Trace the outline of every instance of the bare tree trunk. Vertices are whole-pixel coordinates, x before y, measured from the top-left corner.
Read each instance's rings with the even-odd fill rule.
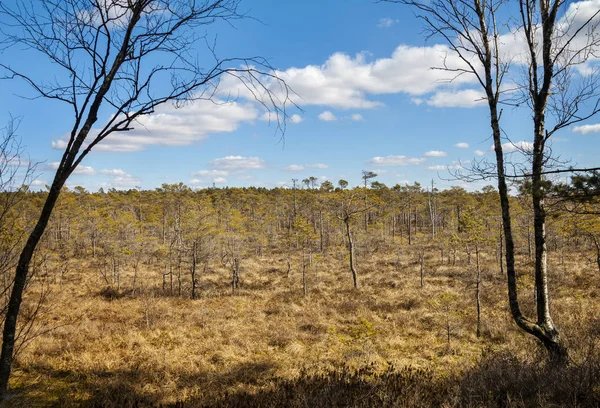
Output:
[[[409,245],[412,245],[412,240],[411,223],[411,210],[409,207],[408,218],[408,241]]]
[[[52,212],[68,174],[59,174],[57,173],[44,204],[41,214],[22,251],[17,266],[13,286],[6,311],[2,341],[2,348],[0,356],[0,395],[3,399],[8,389],[8,383],[12,366],[17,320],[28,275],[30,263],[33,257],[36,248],[46,228]]]
[[[303,295],[306,296],[308,295],[307,274],[307,262],[306,262],[304,250],[302,255],[303,259],[302,266],[302,277],[303,291]]]
[[[231,284],[232,288],[232,294],[235,295],[236,291],[239,287],[239,261],[237,257],[236,256],[233,260],[232,265],[232,280]]]
[[[481,295],[480,297],[481,291],[481,274],[479,258],[479,248],[477,244],[475,248],[476,254],[476,298],[477,320],[476,335],[478,339],[481,335]]]
[[[436,235],[436,226],[435,222],[436,218],[436,210],[434,202],[434,182],[432,179],[431,186],[431,191],[429,195],[429,200],[428,200],[430,216],[431,225],[432,239],[435,239]]]
[[[499,247],[500,247],[499,251],[500,251],[499,255],[499,259],[500,271],[501,275],[504,275],[504,259],[503,261],[504,253],[504,242],[502,234],[502,230],[500,233],[499,242]]]
[[[349,217],[345,217],[344,221],[346,228],[346,233],[348,241],[348,245],[350,262],[350,267],[353,279],[354,289],[358,289],[358,276],[354,261],[354,246],[351,233],[349,221]]]
[[[319,219],[320,231],[320,252],[323,252],[324,248],[324,235],[323,218],[323,214],[322,209],[320,209],[319,213],[320,221]]]
[[[424,286],[424,251],[422,250],[419,257],[420,267],[420,284],[421,290]]]
[[[532,252],[531,233],[531,229],[529,223],[527,226],[527,235],[528,253],[528,259],[531,260],[532,258]]]
[[[193,242],[192,253],[191,275],[191,297],[192,299],[196,299],[196,289],[197,285],[196,278],[197,256],[197,242],[195,241]]]
[[[467,264],[470,265],[471,265],[472,261],[471,256],[471,250],[468,244],[469,243],[465,244],[465,249],[467,256]]]

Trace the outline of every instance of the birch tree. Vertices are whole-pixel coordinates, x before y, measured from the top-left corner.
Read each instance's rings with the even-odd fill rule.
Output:
[[[168,103],[179,104],[194,100],[216,100],[220,78],[227,75],[237,78],[266,109],[275,114],[283,131],[287,93],[287,86],[277,78],[266,60],[260,57],[244,58],[219,58],[210,40],[196,33],[217,22],[229,22],[243,17],[239,0],[203,0],[195,1],[173,0],[47,0],[34,1],[18,0],[14,2],[0,4],[0,22],[5,43],[37,53],[60,73],[53,80],[41,79],[5,63],[0,64],[6,78],[21,79],[32,88],[35,96],[63,103],[70,107],[72,128],[63,144],[64,151],[39,218],[20,255],[4,324],[0,365],[0,397],[6,395],[12,364],[16,327],[31,259],[47,225],[62,188],[69,177],[91,151],[109,136],[133,129],[140,118],[154,112],[158,106]],[[193,52],[206,45],[208,49],[202,54]],[[99,122],[99,116],[108,117],[105,122]]]
[[[415,9],[432,37],[442,38],[463,64],[455,67],[443,65],[441,69],[447,70],[450,76],[473,75],[484,92],[489,111],[495,157],[495,163],[477,162],[471,175],[467,179],[496,177],[498,184],[506,249],[505,250],[509,304],[512,316],[518,326],[541,341],[553,359],[567,362],[568,352],[563,339],[554,324],[550,313],[545,228],[545,173],[551,165],[561,164],[552,160],[547,143],[556,132],[573,124],[590,118],[599,111],[598,70],[587,63],[600,46],[597,27],[600,10],[595,7],[584,7],[580,10],[576,4],[562,0],[521,0],[514,2],[503,0],[386,0],[390,2],[406,4]],[[514,254],[514,247],[507,177],[530,177],[532,184],[532,203],[534,210],[536,319],[524,315],[519,305]],[[507,174],[501,126],[501,103],[508,100],[517,106],[528,106],[533,119],[531,145],[523,149],[528,156],[529,170],[523,167],[521,174]],[[504,96],[508,81],[519,84],[519,78],[525,78],[513,93],[520,96]],[[525,51],[517,55],[511,52],[510,47],[517,47],[520,41],[525,43]],[[522,75],[510,75],[521,67]]]

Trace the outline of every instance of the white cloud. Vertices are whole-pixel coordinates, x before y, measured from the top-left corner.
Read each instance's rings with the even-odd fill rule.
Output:
[[[222,177],[218,177],[213,179],[213,183],[220,184],[226,183],[227,181],[227,179]]]
[[[461,142],[454,145],[454,146],[458,148],[469,148],[469,144],[465,142]]]
[[[258,118],[259,112],[254,104],[248,103],[199,100],[179,108],[169,105],[162,105],[156,108],[156,113],[140,117],[138,121],[132,124],[133,130],[113,133],[96,146],[94,150],[114,152],[130,152],[143,150],[150,146],[180,146],[191,145],[207,138],[211,134],[234,132],[243,122],[250,122]],[[52,141],[52,148],[63,150],[66,146],[66,139]],[[98,130],[96,129],[91,132],[90,138],[94,136]]]
[[[51,147],[54,149],[58,150],[62,150],[66,149],[67,145],[67,141],[63,140],[64,139],[61,139],[57,140],[53,140],[51,144]]]
[[[327,169],[329,166],[325,164],[319,163],[315,164],[311,164],[306,167],[322,169]]]
[[[228,176],[229,172],[228,171],[218,170],[200,170],[200,171],[192,173],[192,177],[221,177]]]
[[[517,151],[530,152],[533,150],[533,143],[524,141],[519,141],[514,143],[510,142],[509,142],[502,144],[502,148],[504,153],[509,153]],[[493,145],[490,149],[493,151]]]
[[[198,179],[191,179],[189,182],[189,184],[196,186],[200,185],[202,182],[202,180]]]
[[[73,171],[73,174],[78,175],[96,175],[97,171],[90,166],[86,166],[80,165]],[[47,168],[50,170],[57,170],[60,164],[59,162],[50,162],[52,163],[48,163]]]
[[[318,118],[323,121],[336,121],[337,119],[337,118],[332,112],[328,111],[325,111],[318,115]]]
[[[104,169],[99,172],[104,175],[115,176],[115,177],[120,176],[126,176],[129,174],[124,171],[120,169]]]
[[[431,170],[440,171],[445,170],[449,168],[449,166],[441,165],[433,165],[435,166],[431,166],[427,167],[427,170]]]
[[[385,18],[381,18],[378,23],[377,26],[377,27],[382,28],[388,28],[399,22],[399,20],[398,19],[394,19],[387,17]]]
[[[427,167],[427,170],[438,171],[444,171],[455,170],[463,168],[460,164],[455,164],[453,165],[435,165]]]
[[[443,157],[447,156],[447,153],[443,151],[437,151],[433,150],[435,151],[429,151],[424,154],[425,157]]]
[[[262,114],[259,118],[260,121],[277,122],[279,119],[277,113],[268,111]],[[287,118],[287,122],[290,123],[296,124],[300,123],[304,120],[302,116],[298,114],[293,114],[288,117]],[[247,95],[248,97],[251,95]]]
[[[213,169],[231,172],[238,172],[248,170],[260,169],[265,168],[265,161],[257,157],[230,156],[226,156],[226,157],[213,160],[210,164]]]
[[[300,171],[304,170],[304,166],[302,165],[293,164],[283,169],[286,171]]]
[[[379,157],[375,157],[368,161],[367,164],[375,166],[380,166],[391,167],[395,166],[416,165],[423,163],[427,159],[421,158],[411,158],[406,156],[400,155],[392,156]]]
[[[475,150],[474,153],[475,155],[479,156],[483,156],[487,153],[485,151],[481,150]]]
[[[472,75],[462,75],[456,78],[449,84],[454,74],[440,70],[434,70],[430,68],[445,66],[454,69],[466,68],[466,64],[444,44],[425,47],[416,47],[405,45],[398,46],[390,57],[371,60],[368,53],[364,52],[351,56],[340,52],[332,54],[322,65],[310,65],[303,67],[293,67],[283,71],[275,71],[274,75],[284,80],[298,96],[293,101],[299,105],[317,105],[343,109],[368,109],[383,106],[381,102],[369,99],[368,95],[407,93],[413,96],[426,95],[440,88],[449,87],[455,89],[465,84],[476,84],[476,78]],[[237,95],[252,99],[253,95],[234,78],[226,77],[221,82],[221,92],[225,95]],[[272,81],[266,85],[276,94],[280,100],[284,99],[283,90]],[[479,66],[474,57],[471,62]]]
[[[35,179],[37,180],[33,180],[31,183],[32,186],[44,186],[48,183],[46,181]]]
[[[104,187],[113,188],[117,188],[126,189],[135,187],[141,183],[141,179],[130,174],[120,169],[103,169],[99,173],[109,177],[110,181],[107,183],[100,184]]]
[[[360,114],[352,114],[351,117],[352,120],[355,121],[362,121],[364,119],[362,115]]]
[[[600,124],[594,124],[590,125],[583,125],[574,127],[573,130],[574,133],[586,134],[595,133],[599,133],[600,131]]]
[[[483,92],[479,90],[465,89],[466,90],[452,91],[438,91],[426,101],[429,106],[440,107],[448,107],[471,108],[485,105],[486,100],[483,95]]]

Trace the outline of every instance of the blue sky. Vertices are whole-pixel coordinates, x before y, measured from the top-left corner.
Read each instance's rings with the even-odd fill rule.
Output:
[[[352,185],[360,184],[361,170],[372,170],[379,174],[377,180],[389,185],[419,182],[428,185],[433,177],[438,188],[459,185],[474,190],[490,182],[470,185],[444,180],[450,177],[446,169],[483,156],[493,160],[486,105],[475,102],[480,92],[472,77],[463,77],[449,85],[443,81],[449,74],[429,69],[440,63],[448,51],[440,40],[424,38],[421,22],[404,6],[356,0],[336,1],[294,1],[256,0],[242,2],[241,8],[255,18],[236,21],[233,26],[218,23],[207,32],[211,39],[218,32],[217,51],[221,57],[264,55],[298,94],[294,99],[301,109],[290,109],[290,118],[283,141],[272,123],[265,121],[260,107],[242,97],[228,104],[197,103],[179,110],[167,105],[144,121],[145,129],[137,129],[129,134],[117,134],[90,154],[69,181],[68,186],[81,185],[93,191],[101,187],[154,189],[164,183],[182,182],[194,188],[210,186],[266,186],[291,185],[291,180],[313,176],[335,183],[342,177]],[[0,94],[0,123],[6,123],[10,115],[21,118],[19,133],[31,161],[40,162],[36,184],[39,188],[52,180],[53,164],[61,158],[64,137],[72,124],[72,115],[68,107],[54,101],[18,97],[35,95],[22,81],[1,81]],[[579,166],[598,166],[600,116],[558,133],[553,143],[553,152]],[[41,56],[19,49],[11,49],[0,54],[1,61],[40,78],[51,76],[55,68]],[[531,123],[527,109],[506,107],[503,116],[503,128],[512,142],[520,146],[531,139]],[[589,0],[570,4],[593,10],[600,8],[600,0]],[[238,85],[225,80],[222,87],[233,89]],[[109,118],[107,110],[99,122]]]

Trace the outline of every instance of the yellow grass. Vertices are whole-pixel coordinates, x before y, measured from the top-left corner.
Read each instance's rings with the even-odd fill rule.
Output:
[[[432,250],[426,253],[424,288],[420,288],[419,271],[416,252],[405,250],[401,258],[390,254],[358,259],[360,290],[354,291],[343,249],[333,249],[309,266],[309,296],[302,296],[300,258],[293,257],[291,277],[286,276],[286,254],[242,260],[241,268],[242,287],[235,296],[231,295],[229,271],[214,263],[206,274],[199,276],[199,300],[189,300],[189,276],[185,275],[183,299],[161,292],[161,274],[151,266],[141,265],[136,289],[132,292],[133,271],[127,271],[122,278],[123,297],[111,300],[99,294],[106,285],[98,272],[85,261],[72,261],[68,272],[60,282],[55,271],[48,271],[51,293],[38,323],[57,328],[33,340],[18,356],[11,384],[15,396],[8,401],[13,406],[75,406],[92,402],[107,404],[118,396],[137,398],[144,404],[164,404],[196,398],[210,399],[225,392],[268,388],[274,378],[296,378],[302,371],[317,372],[344,365],[358,367],[372,364],[383,369],[388,365],[430,368],[442,375],[470,368],[487,349],[507,349],[524,356],[538,347],[532,338],[521,333],[513,323],[507,309],[505,281],[491,254],[483,254],[483,337],[475,337],[474,265],[467,265],[463,258],[454,266],[439,261],[439,253]],[[594,264],[581,254],[572,254],[563,267],[551,256],[551,288],[555,321],[577,353],[587,325],[600,313],[597,299],[600,280]],[[534,299],[529,279],[521,276],[523,308],[531,316]],[[531,269],[525,257],[520,257],[520,271],[526,275]],[[446,316],[450,320],[451,340],[447,343]],[[30,300],[41,285],[33,285],[29,295]]]

